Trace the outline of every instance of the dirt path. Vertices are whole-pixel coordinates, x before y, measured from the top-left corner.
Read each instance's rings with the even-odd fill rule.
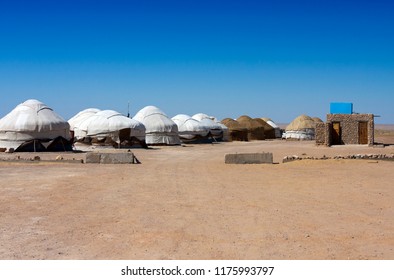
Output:
[[[224,158],[225,153],[246,152],[273,152],[275,161],[280,162],[284,156],[293,154],[314,156],[362,153],[394,153],[394,147],[376,148],[361,146],[317,147],[311,142],[260,141],[247,143],[224,143],[212,145],[188,145],[184,147],[163,147],[147,150],[137,149],[133,151],[141,161],[141,165],[97,165],[54,163],[18,163],[0,162],[0,259],[394,259],[394,162],[383,161],[353,160],[303,161],[273,165],[225,165]]]

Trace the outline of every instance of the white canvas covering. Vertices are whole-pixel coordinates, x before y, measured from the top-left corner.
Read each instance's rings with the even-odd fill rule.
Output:
[[[52,140],[58,137],[62,137],[68,140],[70,139],[69,130],[69,124],[65,120],[46,105],[38,100],[30,99],[18,105],[8,114],[0,120],[0,148],[13,148],[15,149],[25,142],[32,140]]]
[[[178,127],[175,122],[170,119],[165,113],[158,108],[154,106],[146,106],[137,113],[133,118],[133,119],[138,121],[145,125],[146,129],[146,144],[151,145],[179,145],[180,141],[178,133]]]
[[[199,113],[194,115],[193,114],[192,118],[197,120],[200,121],[201,125],[206,126],[209,130],[212,136],[215,137],[222,137],[223,135],[223,130],[221,126],[218,122],[216,122],[214,117],[211,117],[203,113]]]
[[[140,140],[145,140],[145,126],[141,123],[135,120],[129,118],[125,116],[118,112],[111,110],[102,110],[104,111],[99,111],[92,115],[87,118],[78,125],[75,129],[75,137],[79,138],[88,137],[95,138],[101,140],[107,137],[111,137],[115,142],[119,142],[119,135],[121,130],[126,129],[131,129],[130,133],[130,137],[135,137]]]
[[[70,131],[75,131],[75,128],[78,128],[80,124],[91,116],[95,114],[100,111],[99,109],[95,108],[89,108],[84,110],[83,110],[78,113],[74,116],[68,120],[68,122],[70,125]]]
[[[178,128],[178,132],[180,137],[187,140],[191,140],[194,139],[198,137],[205,137],[209,134],[209,129],[206,127],[200,124],[200,122],[185,114],[178,114],[172,118],[172,122],[173,121],[177,124]]]

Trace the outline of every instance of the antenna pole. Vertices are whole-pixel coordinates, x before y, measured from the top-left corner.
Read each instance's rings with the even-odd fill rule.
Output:
[[[130,115],[130,110],[129,112],[130,108],[130,101],[128,101],[128,111],[127,116],[129,119]]]

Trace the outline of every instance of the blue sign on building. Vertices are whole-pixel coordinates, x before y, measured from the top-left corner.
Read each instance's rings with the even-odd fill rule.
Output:
[[[330,114],[352,114],[353,112],[353,103],[330,103]]]

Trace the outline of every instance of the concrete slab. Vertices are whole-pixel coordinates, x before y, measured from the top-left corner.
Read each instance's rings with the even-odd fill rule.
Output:
[[[124,153],[104,153],[92,152],[88,152],[86,155],[86,163],[90,163],[111,164],[128,164],[139,163],[134,154],[130,152]]]
[[[226,154],[225,157],[225,163],[228,164],[273,164],[273,154],[271,153],[244,153],[240,154]]]

